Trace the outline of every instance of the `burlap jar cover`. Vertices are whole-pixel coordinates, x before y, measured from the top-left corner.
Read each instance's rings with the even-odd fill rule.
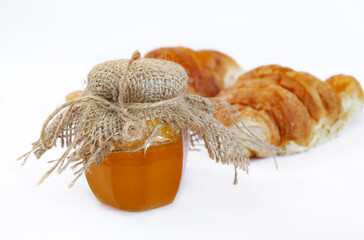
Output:
[[[75,171],[76,177],[71,183],[70,187],[85,171],[89,171],[91,163],[100,164],[110,152],[116,151],[116,146],[126,146],[131,142],[141,139],[145,139],[144,144],[136,149],[118,148],[117,151],[136,151],[159,143],[153,136],[157,134],[160,127],[166,124],[178,133],[182,129],[188,130],[191,134],[191,145],[202,139],[208,151],[210,158],[225,164],[233,163],[235,168],[240,168],[244,171],[248,171],[249,160],[242,142],[251,141],[264,147],[269,148],[245,127],[241,119],[233,118],[234,108],[223,101],[215,98],[205,98],[190,94],[186,92],[188,76],[182,66],[172,62],[154,59],[140,59],[140,54],[136,51],[130,60],[125,59],[105,62],[94,67],[89,73],[87,87],[82,97],[65,103],[54,111],[43,124],[40,139],[32,144],[33,149],[18,159],[24,158],[24,164],[32,151],[38,159],[48,150],[56,146],[57,140],[66,150],[60,158],[54,161],[54,166],[43,176],[40,183],[56,169],[60,173],[70,165],[72,169],[81,167]],[[237,128],[244,133],[245,138],[239,137],[211,116],[217,109],[222,107],[229,111]],[[152,132],[148,131],[147,121],[158,120],[159,124]]]

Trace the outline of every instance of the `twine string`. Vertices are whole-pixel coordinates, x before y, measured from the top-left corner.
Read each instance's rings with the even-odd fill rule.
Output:
[[[212,114],[221,106],[226,109],[235,126],[248,135],[249,140],[267,147],[259,141],[259,138],[251,134],[240,118],[235,120],[232,116],[234,112],[229,110],[229,105],[216,99],[206,98],[186,93],[187,75],[181,66],[159,60],[140,60],[140,53],[136,50],[130,60],[111,61],[96,67],[89,73],[88,84],[85,93],[82,97],[66,102],[52,112],[43,124],[39,140],[33,144],[33,150],[22,157],[27,158],[32,151],[39,158],[49,149],[55,146],[58,138],[62,140],[66,137],[73,138],[66,143],[67,149],[50,170],[43,176],[42,181],[58,167],[58,172],[62,172],[70,164],[72,169],[84,164],[76,173],[77,176],[71,185],[86,171],[93,162],[100,163],[111,151],[130,151],[126,149],[115,149],[115,144],[122,147],[125,142],[130,142],[144,137],[144,133],[148,132],[147,139],[144,144],[131,151],[146,149],[153,141],[154,135],[158,133],[163,124],[174,126],[174,128],[185,129],[191,133],[192,146],[195,141],[203,140],[211,158],[226,164],[233,162],[235,170],[239,167],[248,172],[249,159],[242,143],[245,139],[234,134],[214,118]],[[155,128],[150,134],[146,127],[146,119],[143,114],[162,119],[160,124],[151,123]],[[131,81],[130,74],[131,69],[142,74],[136,79],[140,82]],[[66,136],[61,133],[71,130],[77,131]],[[95,115],[95,121],[88,120]],[[110,83],[117,88],[109,88]],[[235,184],[237,181],[237,174],[235,174]],[[239,120],[243,123],[238,124]]]
[[[107,109],[118,113],[120,117],[125,123],[125,127],[126,131],[123,133],[125,137],[133,138],[138,137],[143,128],[138,124],[139,120],[136,124],[134,117],[124,110],[140,110],[148,108],[153,108],[175,104],[183,100],[183,95],[177,96],[177,97],[152,103],[125,103],[123,107],[115,103],[113,103],[99,96],[89,95],[90,96],[81,97],[77,99],[72,100],[65,103],[53,111],[48,117],[44,123],[42,127],[40,138],[44,147],[48,149],[52,148],[55,144],[60,132],[61,132],[64,120],[67,116],[72,110],[75,105],[80,103],[91,102],[95,103]],[[62,115],[62,119],[58,125],[55,134],[51,138],[49,144],[47,141],[46,131],[49,124],[60,112],[68,107],[68,110]],[[135,128],[133,133],[129,131],[131,127]]]

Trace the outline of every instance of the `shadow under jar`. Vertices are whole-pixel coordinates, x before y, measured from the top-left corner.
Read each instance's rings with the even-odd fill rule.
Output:
[[[126,152],[122,151],[110,153],[102,162],[100,165],[93,164],[90,168],[90,172],[85,173],[89,185],[93,193],[97,199],[104,203],[123,210],[130,211],[141,211],[156,208],[173,202],[178,191],[189,148],[189,134],[183,129],[177,133],[172,130],[167,124],[161,127],[159,136],[156,136],[159,145],[149,146],[145,152],[144,148],[134,152]],[[134,149],[143,144],[140,141],[131,143],[128,147]]]

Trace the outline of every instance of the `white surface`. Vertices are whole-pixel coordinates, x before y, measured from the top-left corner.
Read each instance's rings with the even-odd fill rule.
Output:
[[[364,157],[363,148],[364,126],[364,112],[360,113],[337,138],[308,152],[278,159],[280,170],[276,172],[272,159],[252,160],[249,176],[239,172],[239,185],[233,186],[233,167],[213,163],[204,151],[191,153],[179,193],[174,203],[165,207],[141,213],[132,213],[115,210],[100,203],[94,198],[83,177],[70,191],[67,186],[72,179],[70,170],[61,176],[53,175],[39,188],[36,184],[40,177],[51,166],[45,161],[55,158],[59,152],[54,151],[38,161],[32,156],[23,168],[14,159],[30,148],[30,143],[38,137],[41,126],[50,111],[63,102],[66,93],[85,87],[83,82],[92,66],[106,60],[129,57],[136,48],[144,54],[157,47],[182,45],[198,49],[207,48],[219,50],[232,56],[247,70],[263,64],[275,63],[307,71],[323,79],[338,73],[353,74],[364,86],[364,31],[363,1],[222,1],[182,1],[178,2],[130,1],[5,1],[0,2],[0,133],[0,239],[296,239],[364,239]]]

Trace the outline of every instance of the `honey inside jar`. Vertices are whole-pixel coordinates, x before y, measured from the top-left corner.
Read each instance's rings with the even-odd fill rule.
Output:
[[[178,190],[183,170],[183,160],[184,154],[182,133],[180,133],[176,142],[149,147],[144,154],[144,149],[134,152],[117,152],[109,154],[103,162],[98,166],[94,164],[90,167],[91,172],[85,174],[90,187],[96,197],[102,202],[107,204],[124,210],[135,211],[145,210],[158,207],[173,202]]]
[[[161,127],[158,137],[158,145],[150,146],[146,150],[142,149],[135,152],[126,152],[122,151],[110,153],[103,161],[100,165],[92,164],[90,167],[90,172],[86,172],[86,178],[91,189],[97,199],[104,203],[123,210],[132,211],[141,211],[158,207],[173,202],[179,188],[184,164],[188,149],[188,134],[183,130],[176,134],[167,124]],[[129,149],[134,149],[141,145],[141,140],[128,144]],[[73,99],[79,95],[71,94],[66,97],[68,101]]]

